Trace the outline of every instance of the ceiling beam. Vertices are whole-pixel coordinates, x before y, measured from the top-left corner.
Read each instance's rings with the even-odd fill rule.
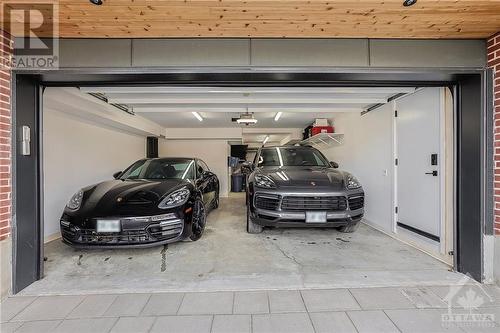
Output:
[[[408,87],[331,87],[255,87],[197,87],[175,86],[147,86],[125,87],[114,86],[104,87],[99,86],[97,87],[80,87],[80,90],[87,93],[91,92],[96,93],[115,94],[148,93],[146,94],[157,93],[173,93],[182,94],[205,93],[212,93],[217,94],[221,93],[236,94],[242,94],[246,93],[255,94],[295,94],[299,93],[316,94],[332,93],[353,94],[367,93],[372,94],[385,94],[392,95],[396,93],[412,93],[416,88]]]
[[[348,112],[361,112],[365,109],[364,106],[354,107],[351,105],[325,104],[291,105],[287,106],[270,104],[266,105],[253,105],[247,108],[241,105],[234,105],[230,107],[226,105],[214,105],[210,107],[206,105],[201,104],[199,105],[178,105],[174,107],[169,105],[141,106],[134,106],[133,109],[134,113],[173,113],[190,112],[194,111],[204,113],[241,113],[250,112],[255,113],[276,112],[281,111],[287,113],[307,113],[313,111],[317,113]]]
[[[361,97],[357,98],[353,97],[349,98],[296,98],[292,97],[284,98],[273,97],[269,98],[255,98],[251,97],[233,98],[223,98],[219,99],[215,97],[213,98],[169,98],[165,97],[147,98],[130,98],[125,97],[121,98],[108,97],[108,103],[114,103],[125,104],[133,106],[135,105],[152,104],[173,104],[202,105],[213,104],[217,105],[232,104],[248,105],[259,104],[261,105],[266,104],[300,104],[304,105],[313,104],[369,104],[386,103],[388,98],[365,98]]]

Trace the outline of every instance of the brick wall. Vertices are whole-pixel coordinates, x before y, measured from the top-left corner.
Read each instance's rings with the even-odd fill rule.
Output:
[[[11,132],[11,72],[0,64],[0,242],[10,236],[11,230],[10,221],[11,223]],[[9,34],[0,30],[0,56],[3,64],[6,58],[10,57],[12,51],[13,43]]]
[[[494,186],[495,190],[495,218],[494,227],[496,235],[500,235],[500,32],[489,38],[487,42],[487,53],[488,67],[493,68],[494,74],[494,108],[495,130],[494,144],[495,146],[495,182]]]

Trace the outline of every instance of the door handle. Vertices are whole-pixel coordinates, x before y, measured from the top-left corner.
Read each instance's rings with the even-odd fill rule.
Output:
[[[438,172],[439,171],[435,170],[431,172],[426,172],[425,174],[427,175],[438,176]]]

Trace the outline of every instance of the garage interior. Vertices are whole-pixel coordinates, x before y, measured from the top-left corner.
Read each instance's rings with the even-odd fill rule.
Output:
[[[448,285],[464,277],[453,271],[454,230],[454,104],[450,89],[443,87],[310,87],[124,86],[86,86],[82,87],[47,87],[43,96],[44,239],[44,277],[21,292],[26,295],[122,292],[239,290],[434,285]],[[205,161],[221,182],[221,206],[208,216],[207,230],[199,241],[176,243],[148,249],[76,250],[60,242],[59,219],[67,200],[82,187],[108,179],[135,161],[146,157],[146,137],[158,137],[159,157],[197,157]],[[365,215],[361,227],[354,233],[342,233],[334,229],[266,229],[261,235],[246,234],[245,192],[231,192],[231,174],[236,170],[227,166],[232,145],[248,145],[247,160],[252,160],[258,147],[285,144],[307,144],[316,147],[330,160],[338,163],[341,169],[351,172],[361,181],[365,192]],[[317,119],[326,119],[334,128],[334,133],[323,133],[304,139],[303,130]],[[256,125],[244,126],[235,121],[243,115],[257,119]]]

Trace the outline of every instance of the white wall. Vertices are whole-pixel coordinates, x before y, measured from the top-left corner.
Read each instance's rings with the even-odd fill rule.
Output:
[[[359,112],[347,113],[340,113],[334,117],[335,132],[344,133],[344,145],[322,150],[326,157],[339,163],[341,169],[348,171],[357,177],[363,185],[366,197],[365,218],[368,223],[372,223],[387,231],[392,231],[393,171],[393,151],[392,136],[393,113],[392,104],[386,104],[385,106],[361,116]]]
[[[135,161],[145,157],[145,137],[134,134],[130,134],[111,127],[104,127],[90,121],[75,117],[69,114],[51,109],[50,103],[45,103],[43,116],[44,164],[44,236],[46,240],[52,239],[59,231],[59,219],[66,204],[72,195],[82,187],[106,180],[112,179],[112,174],[122,170]]]
[[[441,227],[446,230],[446,237],[444,242],[437,244],[405,230],[398,230],[396,235],[393,230],[394,210],[394,143],[393,139],[394,127],[394,102],[385,105],[364,115],[357,112],[353,113],[338,113],[333,118],[336,133],[344,133],[344,142],[342,146],[321,149],[330,160],[338,162],[341,168],[352,173],[361,181],[366,195],[365,218],[366,222],[394,236],[418,247],[444,261],[450,263],[452,258],[447,254],[453,247],[453,237],[451,224],[453,217],[452,206],[444,204],[446,214]],[[441,88],[427,88],[418,91],[414,94],[400,99],[395,102],[399,111],[407,107],[427,107],[425,103],[418,102],[432,100],[437,109],[445,106],[436,90]],[[449,162],[453,149],[451,131],[453,120],[447,116],[446,120],[447,134],[443,138],[447,143],[444,153],[447,161],[444,175],[452,176],[452,166]],[[443,202],[449,202],[453,195],[453,187],[446,183]],[[405,99],[412,104],[404,104]],[[451,114],[453,109],[445,111]]]
[[[165,135],[165,128],[156,123],[145,118],[137,114],[133,115],[118,109],[107,103],[85,93],[74,87],[69,88],[49,87],[44,91],[43,100],[45,106],[49,105],[51,110],[57,110],[91,122],[101,124],[139,135],[150,136],[161,136]]]
[[[207,164],[211,171],[216,174],[220,182],[220,197],[227,197],[229,190],[229,183],[228,185],[229,173],[227,162],[227,158],[230,154],[228,140],[218,140],[214,139],[198,140],[173,140],[159,139],[159,157],[194,157],[199,158]]]
[[[248,161],[253,162],[254,159],[257,152],[255,151],[250,151],[252,152],[247,152],[246,159]]]

